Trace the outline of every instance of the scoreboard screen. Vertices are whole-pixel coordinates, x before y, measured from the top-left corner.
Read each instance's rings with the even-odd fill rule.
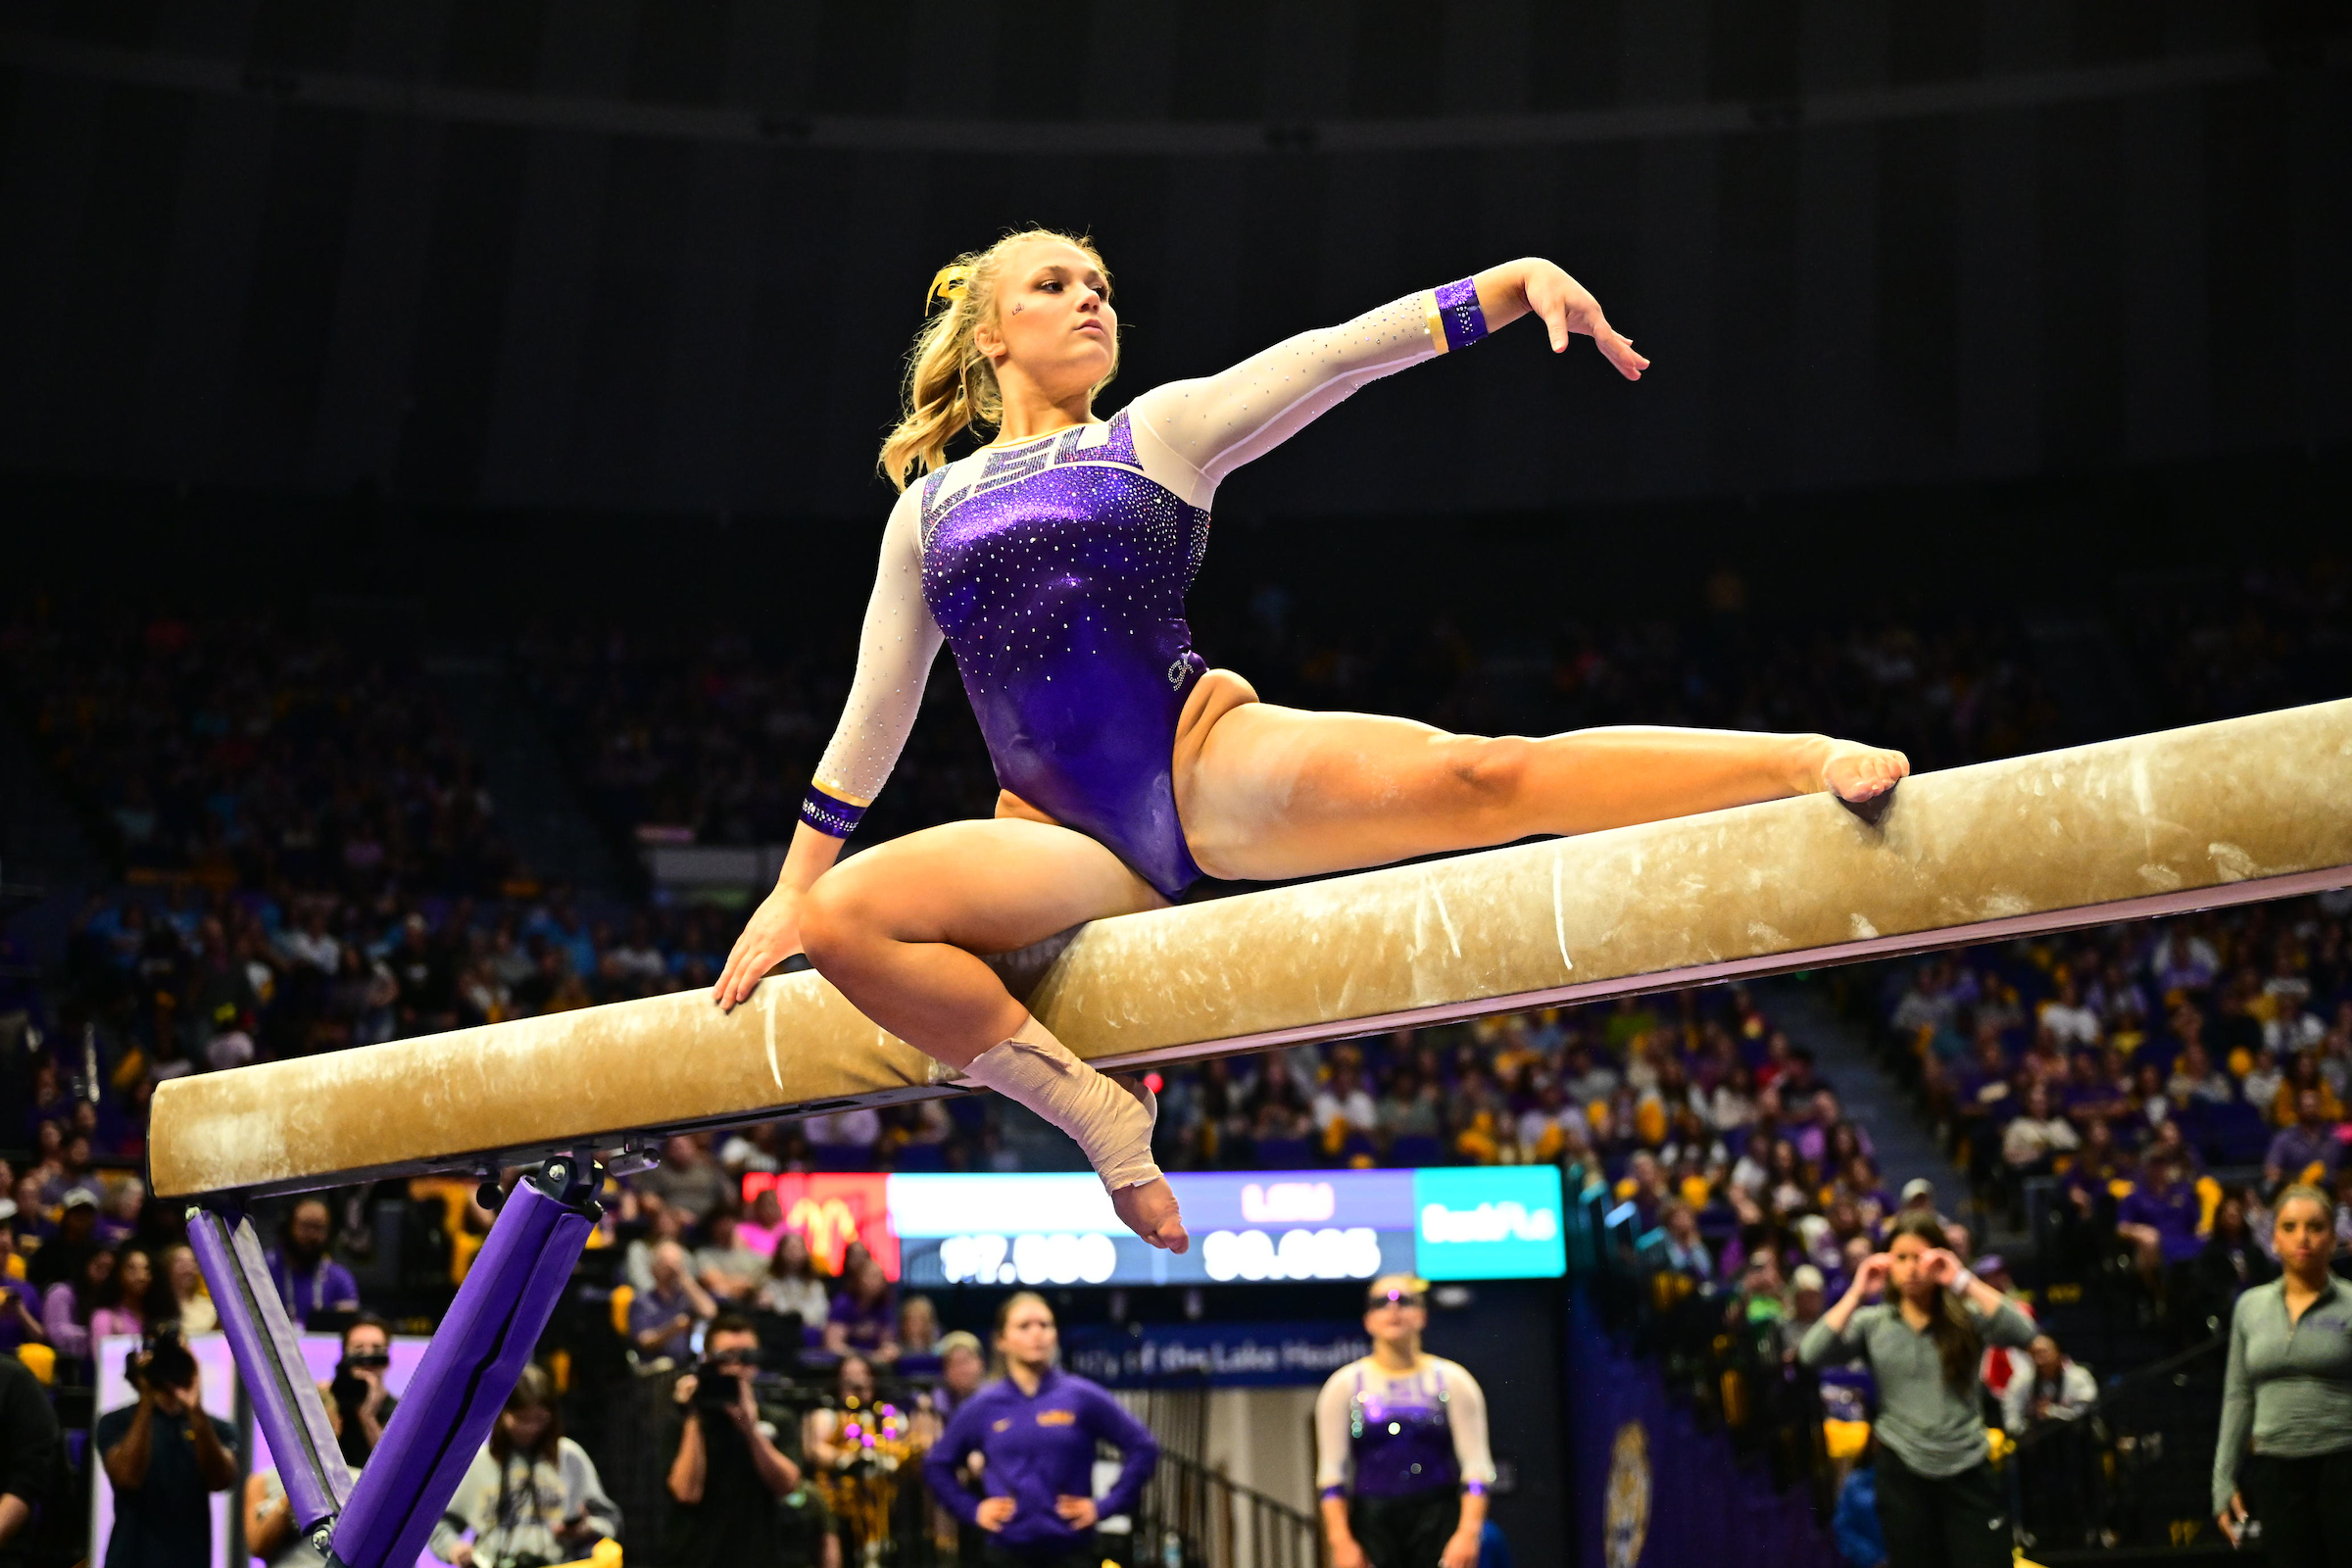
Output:
[[[1089,1173],[746,1175],[746,1208],[759,1215],[758,1196],[774,1191],[774,1225],[748,1220],[740,1229],[748,1246],[765,1248],[780,1230],[801,1231],[822,1266],[833,1267],[849,1241],[862,1241],[891,1277],[916,1286],[1007,1285],[1243,1284],[1371,1279],[1387,1272],[1412,1272],[1434,1281],[1558,1277],[1565,1271],[1562,1185],[1557,1167],[1543,1165],[1430,1169],[1172,1173],[1171,1177],[1194,1247],[1181,1257],[1149,1247],[1120,1225],[1099,1181]]]

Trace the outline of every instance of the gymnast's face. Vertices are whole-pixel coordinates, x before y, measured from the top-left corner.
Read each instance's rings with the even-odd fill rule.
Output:
[[[995,318],[978,326],[975,339],[1003,375],[1013,369],[1053,396],[1092,386],[1109,374],[1116,358],[1117,317],[1109,302],[1107,278],[1085,252],[1062,241],[1037,240],[1020,244],[1004,257],[998,272]]]
[[[1396,1291],[1369,1306],[1363,1320],[1366,1333],[1376,1341],[1394,1347],[1416,1349],[1427,1327],[1428,1315],[1425,1297]]]

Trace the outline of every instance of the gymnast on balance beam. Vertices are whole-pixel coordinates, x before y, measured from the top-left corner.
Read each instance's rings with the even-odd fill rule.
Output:
[[[1175,1197],[1151,1157],[1154,1104],[1083,1063],[1049,1033],[977,956],[1013,952],[1089,919],[1165,906],[1201,875],[1240,880],[1295,879],[1548,834],[1576,834],[1825,790],[1854,804],[1885,794],[1909,772],[1902,754],[1818,736],[1616,726],[1539,738],[1455,736],[1400,717],[1310,712],[1259,702],[1246,679],[1209,665],[1191,646],[1184,597],[1202,556],[1216,485],[1370,381],[1475,341],[1527,313],[1542,318],[1555,354],[1584,333],[1628,380],[1648,366],[1573,277],[1540,258],[1511,262],[1278,344],[1216,375],[1152,388],[1105,422],[1092,402],[1116,369],[1119,340],[1106,270],[1089,240],[1037,229],[1014,233],[942,270],[910,361],[902,421],[882,446],[881,468],[903,492],[886,524],[855,679],[839,726],[819,764],[776,886],[750,919],[712,992],[721,1008],[740,1004],[770,970],[801,952],[861,1013],[935,1058],[1022,1103],[1075,1138],[1103,1181],[1121,1220],[1153,1246],[1188,1247]],[[1003,788],[994,818],[946,824],[895,839],[835,868],[842,845],[899,759],[941,641],[951,644]],[[968,427],[995,438],[953,462],[947,445]]]

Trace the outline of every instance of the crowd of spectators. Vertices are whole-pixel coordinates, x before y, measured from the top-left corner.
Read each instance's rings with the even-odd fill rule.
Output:
[[[2352,1174],[2343,1157],[2352,1082],[2352,898],[2342,894],[2091,931],[2053,941],[1960,951],[1895,973],[1888,986],[1887,1023],[1962,1163],[1990,1200],[2024,1215],[2030,1196],[2047,1193],[2049,1235],[2074,1261],[2093,1261],[2109,1249],[2128,1253],[2151,1303],[2201,1327],[2244,1286],[2270,1274],[2268,1203],[2285,1183],[2310,1180],[2352,1196]]]
[[[517,860],[497,831],[493,802],[446,706],[416,662],[324,628],[302,629],[266,616],[139,615],[121,610],[91,613],[26,613],[0,626],[0,662],[41,755],[128,875],[191,877],[211,887],[330,892],[366,901],[394,888],[478,893],[494,891],[517,874]]]
[[[785,647],[757,646],[739,633],[674,634],[540,626],[516,639],[516,658],[549,734],[564,756],[603,826],[617,839],[733,844],[782,843],[791,837],[808,782],[846,696],[856,658],[855,637],[811,638],[801,627]],[[943,665],[934,672],[923,710],[891,784],[860,825],[860,836],[875,840],[942,821],[988,813],[998,789],[979,732],[954,674]]]
[[[2131,592],[2129,613],[2114,618],[2129,667],[2137,671],[2138,696],[2154,726],[2209,721],[2337,698],[2352,690],[2352,570],[2341,558],[2323,557],[2291,570],[2256,569],[2241,575],[2230,593],[2215,593],[2212,582],[2196,579],[2147,582]]]
[[[1209,605],[1194,620],[1202,651],[1249,675],[1265,699],[1310,708],[1402,712],[1452,729],[1484,733],[1544,733],[1601,724],[1653,723],[1846,733],[1906,750],[1919,767],[1939,766],[2048,747],[2061,737],[2059,713],[2013,626],[1994,620],[1923,628],[1887,619],[1838,628],[1755,623],[1741,612],[1744,587],[1725,573],[1711,587],[1724,609],[1701,623],[1660,617],[1564,625],[1528,648],[1502,641],[1490,622],[1476,638],[1450,615],[1420,623],[1355,615],[1321,624],[1295,612],[1287,591],[1262,586],[1237,613]],[[826,637],[797,623],[789,638],[756,639],[728,629],[692,635],[542,624],[516,640],[516,656],[536,702],[607,830],[617,839],[757,845],[789,839],[809,774],[833,728],[856,658],[854,627]],[[942,660],[901,764],[859,829],[878,837],[992,809],[998,785],[954,669]]]

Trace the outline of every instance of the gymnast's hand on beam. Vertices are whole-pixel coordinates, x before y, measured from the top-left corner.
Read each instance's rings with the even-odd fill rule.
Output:
[[[760,981],[785,959],[800,955],[799,917],[803,894],[780,883],[760,904],[738,938],[710,995],[713,1002],[726,1011],[750,997]]]
[[[1631,339],[1616,331],[1607,321],[1596,299],[1576,279],[1552,263],[1532,258],[1523,264],[1527,270],[1520,282],[1527,308],[1544,321],[1553,353],[1566,352],[1573,334],[1592,336],[1597,348],[1627,380],[1639,380],[1651,362],[1632,349]]]

